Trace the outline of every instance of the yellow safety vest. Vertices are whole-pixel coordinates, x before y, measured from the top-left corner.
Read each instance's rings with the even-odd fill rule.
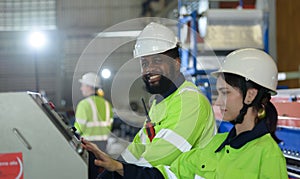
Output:
[[[75,114],[76,120],[74,124],[74,126],[77,130],[77,131],[80,135],[88,140],[95,141],[102,141],[107,140],[111,130],[113,119],[113,115],[112,108],[109,102],[107,101],[103,98],[99,96],[95,95],[88,97],[79,102],[77,106],[76,112]]]

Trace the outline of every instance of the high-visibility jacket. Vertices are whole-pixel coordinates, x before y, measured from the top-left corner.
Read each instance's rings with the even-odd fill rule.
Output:
[[[153,102],[149,111],[149,115],[152,123],[155,123],[155,131],[156,135],[151,143],[148,137],[145,128],[142,128],[135,137],[133,141],[122,154],[122,157],[126,162],[135,164],[141,166],[147,166],[149,167],[161,164],[165,165],[169,165],[181,154],[188,151],[197,146],[200,147],[207,144],[216,132],[215,125],[214,114],[209,101],[207,99],[197,88],[192,82],[184,81],[179,87],[179,88],[167,97],[157,104],[155,100]]]
[[[221,134],[217,134],[205,148],[201,149],[200,148],[194,149],[180,156],[170,167],[164,166],[159,166],[157,167],[164,176],[164,178],[173,178],[208,179],[288,179],[285,159],[279,147],[269,133],[266,134],[247,143],[242,147],[238,149],[233,148],[229,145],[225,145],[219,152],[215,152],[216,150],[225,139],[229,133],[223,133]]]
[[[88,140],[95,141],[103,141],[107,140],[111,130],[113,119],[113,114],[111,104],[102,97],[101,97],[97,95],[92,95],[80,101],[77,107],[75,115],[76,120],[74,124],[74,126],[77,130],[77,131],[80,135]]]

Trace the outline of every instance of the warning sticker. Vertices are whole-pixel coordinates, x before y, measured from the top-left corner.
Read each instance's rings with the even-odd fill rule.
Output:
[[[0,178],[3,179],[23,179],[23,164],[22,153],[18,152],[20,153],[0,153]]]

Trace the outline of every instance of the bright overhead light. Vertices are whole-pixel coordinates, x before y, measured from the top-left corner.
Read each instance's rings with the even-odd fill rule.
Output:
[[[32,47],[37,49],[43,47],[46,43],[46,38],[44,33],[37,31],[31,33],[29,38],[29,42]]]
[[[108,69],[103,69],[101,73],[101,75],[104,79],[108,79],[111,75],[111,71]]]

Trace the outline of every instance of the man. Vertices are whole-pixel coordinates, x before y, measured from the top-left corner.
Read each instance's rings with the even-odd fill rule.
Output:
[[[82,137],[94,142],[101,150],[106,151],[107,140],[112,128],[113,116],[112,107],[110,103],[102,97],[99,93],[101,90],[100,85],[100,81],[95,73],[90,72],[85,74],[84,74],[80,80],[81,86],[80,91],[81,89],[82,94],[85,98],[79,102],[77,106],[75,116],[76,120],[74,124],[77,133]],[[89,175],[93,175],[88,178],[95,178],[97,175],[97,168],[93,166],[94,156],[90,152],[89,163]]]
[[[104,153],[97,148],[95,144],[82,139],[83,147],[86,149],[93,152],[97,157],[95,165],[101,166],[110,171],[115,171],[126,179],[140,178],[144,179],[149,178],[161,179],[166,178],[184,178],[205,179],[259,178],[286,179],[288,176],[285,158],[278,145],[280,141],[275,134],[278,119],[277,110],[270,100],[272,95],[276,95],[277,79],[278,72],[274,60],[266,53],[260,50],[251,48],[246,48],[237,50],[227,55],[221,69],[212,73],[217,79],[216,87],[218,92],[218,97],[214,103],[224,112],[223,119],[234,124],[234,127],[228,132],[215,135],[211,141],[203,148],[196,148],[179,156],[170,166],[158,166],[154,168],[141,167],[131,164],[123,164],[115,160],[111,159]]]
[[[179,47],[177,39],[172,30],[160,24],[152,22],[144,28],[137,39],[134,51],[134,58],[139,59],[141,64],[142,78],[148,92],[155,95],[153,102],[149,111],[149,119],[135,137],[133,141],[121,155],[126,162],[149,167],[159,165],[169,165],[182,153],[188,151],[197,146],[203,147],[208,143],[215,133],[215,122],[213,112],[210,104],[206,97],[203,95],[193,83],[186,81],[183,75],[180,71],[180,64]]]

